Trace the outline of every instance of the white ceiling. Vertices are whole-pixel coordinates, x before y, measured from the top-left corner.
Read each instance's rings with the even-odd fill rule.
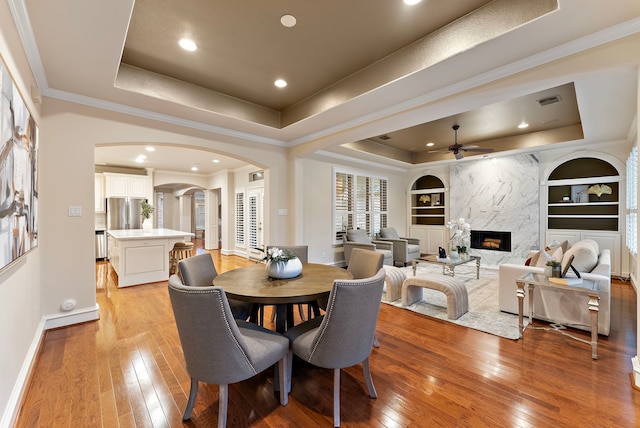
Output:
[[[216,167],[210,161],[216,150],[215,140],[231,140],[298,148],[303,153],[342,156],[406,168],[425,163],[453,160],[447,152],[416,159],[414,152],[427,140],[436,140],[441,148],[452,143],[451,122],[461,122],[460,142],[489,145],[496,150],[520,150],[513,133],[504,133],[516,116],[526,116],[527,108],[519,115],[493,114],[490,119],[462,122],[497,105],[573,83],[583,136],[567,143],[582,144],[627,139],[633,126],[636,109],[637,65],[640,61],[640,2],[633,0],[560,0],[558,9],[531,19],[532,10],[542,6],[554,9],[555,1],[497,0],[470,14],[487,1],[424,0],[412,9],[397,0],[298,2],[291,0],[268,2],[226,0],[181,2],[177,0],[154,2],[125,0],[107,2],[8,0],[42,95],[115,110],[212,132],[211,153],[165,147],[148,156],[147,167],[185,171],[198,162],[204,175],[238,166],[227,158]],[[143,146],[96,149],[96,162],[138,166],[133,160]],[[191,58],[175,49],[174,40],[187,33],[194,35],[201,49]],[[394,133],[411,135],[411,140],[397,141],[380,156],[379,146],[361,143]],[[274,76],[282,75],[290,81],[289,92],[279,92],[270,85]],[[278,18],[287,12],[297,16],[299,24],[291,30],[281,26]],[[493,137],[479,137],[488,123],[502,126]],[[440,52],[427,42],[444,36]],[[502,17],[490,8],[513,12]],[[431,126],[428,136],[418,125]],[[415,69],[398,77],[410,64]],[[543,146],[532,146],[523,150],[543,150]],[[436,60],[426,63],[435,54],[443,54]]]

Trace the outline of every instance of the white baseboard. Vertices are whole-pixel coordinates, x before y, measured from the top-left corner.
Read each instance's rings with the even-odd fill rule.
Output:
[[[633,371],[633,378],[634,384],[633,386],[638,389],[640,389],[640,361],[638,360],[638,356],[634,356],[631,361],[632,361]]]
[[[42,318],[37,328],[14,385],[8,401],[0,420],[0,428],[9,428],[14,426],[23,397],[34,365],[37,359],[42,342],[44,330],[45,320],[46,319]]]
[[[45,317],[45,324],[44,329],[46,330],[90,321],[99,320],[99,305],[97,304],[92,307],[85,308],[65,313],[61,313],[50,315]]]

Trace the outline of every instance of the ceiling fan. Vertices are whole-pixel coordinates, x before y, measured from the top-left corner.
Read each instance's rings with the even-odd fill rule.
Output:
[[[457,160],[462,159],[464,156],[462,152],[467,152],[465,151],[474,152],[481,152],[488,153],[493,152],[493,149],[488,149],[490,148],[485,149],[478,146],[474,145],[463,146],[462,144],[458,144],[457,132],[460,127],[457,123],[452,128],[454,131],[455,137],[454,144],[449,146],[448,149],[451,153],[452,152]]]

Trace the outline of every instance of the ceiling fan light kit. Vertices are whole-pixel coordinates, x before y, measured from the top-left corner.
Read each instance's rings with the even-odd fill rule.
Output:
[[[493,152],[493,149],[484,149],[474,145],[464,146],[462,144],[458,144],[457,132],[460,127],[457,123],[451,127],[454,131],[454,144],[449,146],[448,149],[450,151],[454,154],[456,160],[459,160],[465,157],[462,152],[468,151],[477,152],[489,153]]]

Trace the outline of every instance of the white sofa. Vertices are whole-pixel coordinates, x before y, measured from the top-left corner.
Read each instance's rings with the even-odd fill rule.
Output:
[[[540,319],[557,323],[570,327],[590,331],[591,322],[588,307],[588,296],[564,291],[559,289],[544,289],[536,288],[534,294],[534,317]],[[597,263],[594,268],[587,272],[578,267],[583,278],[595,280],[599,283],[600,291],[598,322],[598,334],[608,336],[610,329],[610,308],[611,268],[610,249],[602,249],[597,256]],[[528,272],[534,272],[543,273],[544,268],[531,266],[511,264],[504,264],[499,266],[499,307],[501,311],[518,314],[518,304],[516,279]],[[524,299],[524,314],[528,316],[528,292]],[[570,248],[578,247],[584,241],[580,241]],[[579,266],[581,261],[575,260],[573,266]],[[570,255],[571,248],[565,255]],[[588,243],[597,245],[594,241]]]

